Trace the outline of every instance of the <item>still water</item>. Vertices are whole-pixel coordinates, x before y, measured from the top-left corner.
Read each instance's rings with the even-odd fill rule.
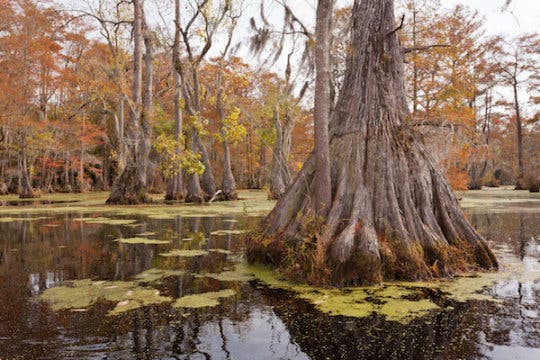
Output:
[[[540,359],[540,279],[532,277],[526,281],[504,280],[484,289],[498,298],[498,302],[484,301],[448,302],[444,308],[406,324],[388,321],[378,315],[360,319],[329,316],[318,311],[311,305],[282,290],[270,289],[255,281],[240,281],[199,276],[233,269],[243,249],[242,237],[237,230],[253,228],[261,219],[249,217],[188,217],[160,220],[143,216],[117,217],[100,213],[85,213],[84,217],[105,217],[116,220],[127,219],[135,221],[100,222],[83,221],[81,213],[67,211],[63,213],[17,215],[0,221],[0,359],[323,359]],[[191,309],[171,307],[170,303],[158,303],[111,315],[116,302],[100,299],[88,307],[54,310],[50,303],[41,298],[46,290],[90,278],[95,285],[138,280],[136,289],[157,290],[160,295],[176,299],[189,295],[233,289],[235,295],[221,299],[218,306]],[[472,222],[503,258],[537,269],[540,261],[540,209],[516,207],[504,211],[469,209],[467,213]],[[207,250],[203,255],[192,257],[160,255],[175,249]],[[115,239],[145,238],[160,240],[161,244],[124,244]],[[147,281],[141,280],[140,273],[157,270],[171,270]],[[72,301],[76,304],[87,300],[88,292],[83,290]]]

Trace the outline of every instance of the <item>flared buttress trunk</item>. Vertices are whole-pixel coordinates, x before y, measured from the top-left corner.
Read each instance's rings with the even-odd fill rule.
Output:
[[[373,283],[388,279],[418,279],[451,275],[457,271],[480,267],[493,268],[497,266],[497,261],[485,242],[468,223],[448,182],[407,122],[409,114],[405,97],[402,50],[398,41],[393,0],[356,0],[353,9],[353,26],[352,51],[348,61],[345,82],[330,124],[330,146],[332,193],[332,202],[327,215],[322,222],[314,215],[315,158],[311,156],[292,185],[267,219],[261,246],[252,241],[247,249],[250,260],[275,260],[276,254],[264,254],[269,248],[290,252],[290,247],[312,248],[315,254],[312,266],[295,265],[306,279],[311,282],[354,283]]]

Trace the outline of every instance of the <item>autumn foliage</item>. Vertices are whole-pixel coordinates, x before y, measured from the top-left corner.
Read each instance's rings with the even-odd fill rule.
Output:
[[[127,2],[111,2],[111,7],[91,14],[78,11],[60,11],[53,2],[28,0],[0,0],[0,193],[17,193],[24,197],[38,196],[40,192],[108,190],[125,167],[129,142],[126,133],[131,102],[130,91],[132,78],[131,5]],[[407,15],[400,34],[406,57],[407,83],[411,115],[407,125],[420,130],[431,153],[442,166],[455,190],[520,183],[533,188],[539,181],[539,60],[540,39],[538,34],[527,34],[513,39],[486,36],[483,17],[462,5],[446,10],[433,1],[404,1],[401,10]],[[194,97],[192,72],[186,71],[180,104],[184,122],[183,136],[175,139],[174,110],[174,68],[171,58],[171,36],[156,19],[149,18],[149,26],[154,40],[152,145],[148,178],[151,191],[163,192],[168,181],[177,174],[202,174],[209,165],[219,184],[224,171],[223,143],[227,142],[231,157],[231,168],[238,188],[268,188],[279,137],[274,116],[292,121],[290,144],[284,143],[287,171],[297,173],[313,147],[312,88],[299,95],[301,85],[289,90],[291,73],[238,55],[240,51],[224,58],[206,56],[196,68],[199,84],[200,111],[189,114],[185,99]],[[348,8],[336,9],[332,54],[334,94],[338,92],[348,50]],[[227,15],[219,22],[212,15],[206,18],[219,36],[224,37],[234,18]],[[209,154],[209,164],[203,164],[199,150],[190,145],[190,134],[195,128]],[[223,68],[222,90],[223,120],[217,107],[218,75]],[[193,24],[192,33],[203,38],[208,29],[199,17]],[[188,70],[192,64],[185,44],[181,43],[180,62]],[[312,85],[312,72],[299,70],[297,83]],[[205,12],[217,11],[217,2]],[[310,57],[306,55],[304,64],[307,70]],[[306,40],[307,52],[313,44]]]

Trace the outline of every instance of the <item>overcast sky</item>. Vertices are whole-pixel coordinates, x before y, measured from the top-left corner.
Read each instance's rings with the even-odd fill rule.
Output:
[[[491,34],[516,34],[530,32],[540,32],[540,0],[514,0],[510,8],[511,12],[501,12],[501,7],[504,2],[503,0],[441,0],[444,7],[452,7],[457,4],[463,4],[471,8],[479,11],[486,19],[486,25],[487,31]]]
[[[477,10],[485,17],[487,30],[490,35],[501,34],[517,34],[529,32],[540,32],[540,0],[513,0],[508,13],[500,11],[505,1],[506,0],[441,0],[441,4],[448,9],[458,4],[462,4],[472,9]],[[293,7],[298,16],[302,16],[307,23],[314,22],[315,8],[316,0],[288,0],[289,4]],[[258,12],[258,1],[245,0],[250,6],[249,12]],[[281,10],[278,5],[270,2],[269,9],[275,8],[273,12],[281,17]],[[337,0],[338,6],[343,4],[350,3],[352,0]]]

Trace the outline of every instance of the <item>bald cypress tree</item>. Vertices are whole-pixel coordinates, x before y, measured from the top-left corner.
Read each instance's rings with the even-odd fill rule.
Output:
[[[322,213],[317,205],[318,183],[316,179],[316,156],[310,157],[286,194],[282,197],[266,220],[263,233],[252,237],[248,245],[248,260],[275,264],[289,275],[315,284],[374,283],[387,279],[405,279],[414,280],[453,275],[456,271],[474,268],[497,268],[497,261],[487,244],[467,221],[447,180],[407,121],[409,114],[404,84],[403,51],[398,39],[399,25],[395,21],[394,0],[355,0],[352,12],[352,32],[351,47],[344,84],[329,123],[329,136],[331,187],[331,201]]]

